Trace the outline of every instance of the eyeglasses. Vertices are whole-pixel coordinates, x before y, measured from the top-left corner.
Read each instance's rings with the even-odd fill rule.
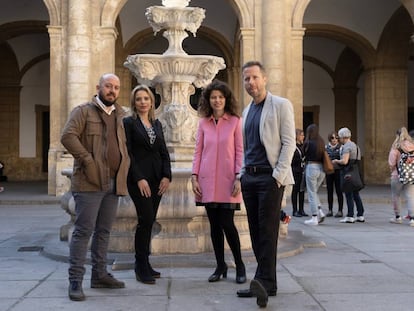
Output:
[[[339,139],[339,137],[337,136],[332,136],[331,139]]]

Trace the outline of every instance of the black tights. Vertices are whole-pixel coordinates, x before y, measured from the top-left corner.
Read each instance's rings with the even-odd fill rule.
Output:
[[[334,187],[336,192],[338,203],[338,211],[342,211],[343,209],[343,201],[344,203],[343,194],[341,188],[341,177],[340,170],[335,170],[335,174],[326,175],[327,194],[328,198],[328,207],[331,212],[333,209],[333,197]]]
[[[240,241],[237,229],[234,223],[234,210],[226,208],[220,208],[218,203],[218,206],[210,208],[206,206],[207,215],[209,220],[211,233],[211,238],[213,246],[218,267],[221,267],[225,265],[224,252],[224,233],[228,243],[233,254],[236,266],[242,264],[241,252],[240,247]]]
[[[301,173],[294,173],[294,177],[295,183],[292,188],[291,199],[292,206],[293,212],[298,212],[303,213],[304,211],[304,196],[305,192],[300,190],[303,176],[303,173],[299,172]]]

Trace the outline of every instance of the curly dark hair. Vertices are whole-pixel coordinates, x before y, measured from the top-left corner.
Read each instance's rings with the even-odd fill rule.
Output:
[[[225,98],[225,104],[224,111],[229,114],[239,117],[237,110],[237,102],[229,86],[225,82],[218,80],[214,80],[203,90],[198,106],[198,113],[200,117],[209,117],[213,114],[213,110],[210,105],[210,96],[212,91],[217,90],[223,94]]]

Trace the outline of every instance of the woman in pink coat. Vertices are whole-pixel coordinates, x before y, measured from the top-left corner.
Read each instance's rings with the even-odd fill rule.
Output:
[[[236,266],[236,283],[242,283],[246,282],[245,266],[242,260],[241,255],[239,235],[234,223],[234,211],[240,209],[240,204],[242,199],[240,181],[237,177],[242,166],[243,148],[241,125],[241,120],[236,111],[236,101],[228,85],[223,82],[215,80],[204,89],[200,101],[198,111],[201,118],[199,122],[192,171],[192,187],[196,197],[196,204],[205,206],[210,225],[211,237],[217,263],[216,271],[208,278],[209,282],[215,282],[220,280],[221,276],[227,278],[227,267],[224,257],[224,234],[233,254]]]

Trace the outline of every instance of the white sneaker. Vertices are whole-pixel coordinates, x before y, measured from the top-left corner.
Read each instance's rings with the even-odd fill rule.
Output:
[[[414,227],[414,219],[411,219],[409,223],[410,226],[413,227]]]
[[[314,226],[318,225],[318,218],[317,216],[313,216],[308,220],[304,221],[304,224],[309,225],[316,225]]]
[[[357,222],[365,222],[365,220],[364,216],[357,216],[356,219]]]
[[[318,207],[318,223],[322,223],[324,221],[325,217],[325,215],[322,209],[320,208],[322,207]]]
[[[402,220],[401,216],[397,217],[393,217],[388,221],[391,223],[398,224],[402,224]]]
[[[355,218],[353,217],[346,217],[342,219],[341,218],[340,223],[355,223]]]

